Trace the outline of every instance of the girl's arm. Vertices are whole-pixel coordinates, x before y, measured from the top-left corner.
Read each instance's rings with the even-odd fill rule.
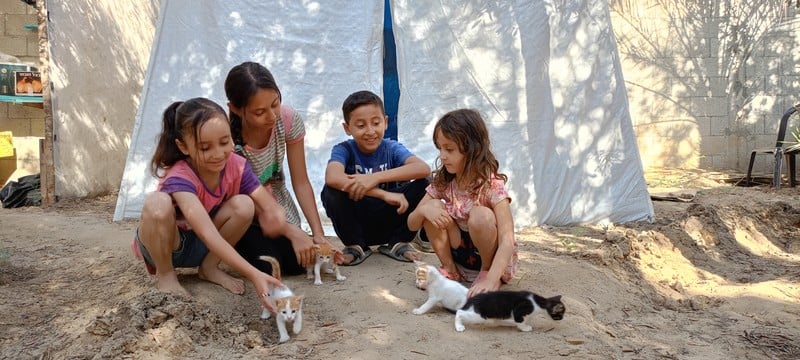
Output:
[[[427,192],[420,201],[414,211],[409,214],[407,221],[408,228],[412,231],[416,231],[420,229],[423,225],[425,218],[423,214],[423,210],[426,205],[426,202],[435,200],[430,196]]]
[[[263,234],[271,238],[275,238],[285,234],[287,223],[285,210],[263,186],[259,186],[249,195],[254,200],[256,215]]]
[[[291,144],[287,144],[287,160],[291,177],[293,190],[303,213],[311,228],[313,238],[315,243],[325,242],[324,233],[317,208],[313,189],[308,177],[305,158],[304,141],[299,141]]]
[[[212,253],[219,257],[221,261],[230,266],[251,281],[259,294],[269,293],[269,283],[274,286],[283,287],[282,283],[273,277],[258,270],[240,256],[229,242],[221,236],[217,228],[196,195],[188,192],[174,192],[172,196],[187,221],[191,226],[193,230],[205,244]],[[259,296],[260,302],[269,309],[274,310],[270,301],[264,297]]]

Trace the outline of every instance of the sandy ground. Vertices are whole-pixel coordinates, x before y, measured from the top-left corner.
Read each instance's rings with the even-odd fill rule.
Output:
[[[181,278],[195,298],[186,301],[156,292],[144,266],[130,255],[129,245],[135,222],[111,222],[115,198],[111,196],[85,201],[63,201],[50,208],[0,209],[0,359],[257,359],[449,359],[548,359],[566,357],[581,359],[800,359],[800,208],[800,188],[737,187],[714,181],[713,173],[667,172],[647,174],[651,194],[669,195],[680,201],[655,201],[655,223],[635,223],[606,228],[588,226],[536,228],[519,234],[522,262],[520,275],[505,288],[530,290],[546,296],[562,294],[567,310],[564,320],[556,323],[545,316],[533,318],[534,332],[524,333],[508,327],[468,328],[464,334],[453,331],[453,316],[441,309],[417,317],[409,311],[425,301],[426,293],[414,287],[413,266],[376,254],[357,267],[342,267],[347,280],[339,284],[329,277],[318,287],[302,276],[283,279],[297,293],[306,294],[304,329],[288,343],[278,345],[275,322],[259,320],[260,308],[249,284],[245,296],[235,296],[218,286],[198,280],[195,274],[187,271]],[[433,255],[426,254],[426,261],[435,262]]]

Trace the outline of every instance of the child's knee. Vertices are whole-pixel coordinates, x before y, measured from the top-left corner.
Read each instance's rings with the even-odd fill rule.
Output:
[[[468,225],[470,229],[485,229],[489,227],[496,227],[496,220],[494,212],[490,208],[482,206],[474,206],[470,212],[469,216]]]
[[[230,208],[234,217],[241,219],[252,219],[255,213],[255,206],[253,200],[249,196],[240,194],[236,195],[230,199],[226,203]]]
[[[161,192],[153,192],[147,196],[143,205],[142,212],[142,217],[145,218],[155,220],[160,222],[175,218],[176,216],[173,203],[172,198],[169,194]]]

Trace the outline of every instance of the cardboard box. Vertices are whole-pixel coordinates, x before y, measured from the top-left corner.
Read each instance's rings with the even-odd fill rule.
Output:
[[[42,90],[41,73],[38,71],[15,71],[15,96],[42,96]]]
[[[15,96],[16,79],[15,72],[18,71],[34,71],[39,69],[26,64],[16,63],[0,63],[0,95]]]

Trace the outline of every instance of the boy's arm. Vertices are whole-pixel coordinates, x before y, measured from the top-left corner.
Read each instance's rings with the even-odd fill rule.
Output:
[[[382,183],[413,180],[420,179],[428,176],[431,172],[430,167],[418,157],[412,155],[406,159],[403,165],[395,168],[370,174],[349,175],[356,181],[363,184],[368,189],[364,195],[382,199],[385,191],[376,186]]]
[[[377,172],[370,175],[375,177],[377,182],[375,186],[381,183],[414,180],[426,177],[431,174],[431,169],[426,163],[416,156],[412,155],[405,160],[404,164],[398,167],[384,171]]]
[[[352,182],[345,173],[345,169],[344,164],[337,161],[330,161],[326,167],[325,176],[325,184],[330,187],[338,190],[345,191],[345,188]]]

